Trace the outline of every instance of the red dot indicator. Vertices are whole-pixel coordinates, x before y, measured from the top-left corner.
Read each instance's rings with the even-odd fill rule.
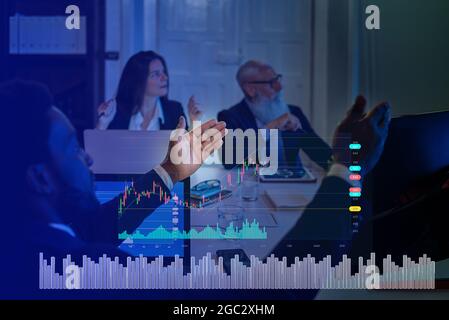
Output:
[[[361,180],[361,176],[357,174],[351,174],[349,178],[351,179],[349,180],[355,181],[359,181]]]
[[[359,193],[361,192],[361,188],[353,187],[355,188],[351,188],[350,187],[349,192],[354,193]]]

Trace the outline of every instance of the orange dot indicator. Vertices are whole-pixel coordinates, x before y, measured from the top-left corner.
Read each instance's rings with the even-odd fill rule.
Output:
[[[351,206],[350,208],[349,206],[349,211],[352,212],[361,212],[361,209],[363,209],[359,206]]]
[[[361,176],[357,174],[351,174],[349,178],[351,178],[349,179],[355,181],[359,181],[361,180]]]

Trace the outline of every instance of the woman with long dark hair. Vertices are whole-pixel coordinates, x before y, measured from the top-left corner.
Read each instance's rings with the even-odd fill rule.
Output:
[[[97,124],[98,129],[158,130],[171,130],[175,129],[181,115],[187,120],[180,102],[168,100],[169,82],[168,69],[164,58],[153,51],[143,51],[136,54],[129,59],[122,73],[119,84],[116,97],[100,105],[98,112],[99,118]],[[191,121],[199,120],[202,113],[199,109],[199,105],[193,96],[189,99],[188,107],[189,115]]]

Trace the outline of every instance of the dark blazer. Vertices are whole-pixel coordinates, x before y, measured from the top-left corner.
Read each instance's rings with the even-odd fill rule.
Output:
[[[279,133],[283,140],[283,145],[285,153],[285,161],[284,165],[293,166],[298,165],[300,161],[298,154],[300,148],[314,161],[323,168],[327,169],[328,165],[328,161],[331,157],[332,151],[328,144],[317,135],[311,126],[308,120],[299,107],[289,105],[290,112],[297,117],[300,121],[302,128],[294,132],[288,132],[286,131]],[[218,113],[218,120],[226,122],[228,129],[241,129],[244,131],[248,129],[253,129],[257,131],[258,127],[254,116],[245,100],[228,109]],[[225,165],[226,168],[231,168],[235,165]],[[245,150],[245,159],[248,153]],[[222,148],[224,153],[225,147]]]
[[[171,100],[165,99],[161,99],[161,105],[165,121],[164,123],[160,123],[161,130],[174,130],[178,123],[180,116],[184,116],[187,124],[188,120],[183,110],[181,103]],[[132,115],[119,108],[117,108],[116,114],[114,118],[108,127],[108,129],[123,130],[127,130],[129,127],[129,123]]]
[[[110,257],[120,257],[122,264],[129,255],[117,248],[122,241],[118,239],[118,234],[124,231],[131,233],[157,208],[165,202],[157,196],[148,197],[141,197],[139,206],[150,208],[146,210],[125,210],[119,218],[117,211],[121,195],[102,205],[96,214],[91,214],[91,219],[82,230],[74,230],[78,236],[74,237],[65,232],[51,227],[47,224],[34,218],[30,218],[19,220],[20,216],[32,217],[31,209],[21,214],[15,210],[16,218],[9,219],[8,224],[10,229],[20,233],[12,248],[6,253],[11,262],[0,267],[0,277],[5,286],[0,291],[0,297],[5,296],[23,298],[50,297],[60,299],[64,297],[90,297],[89,293],[47,292],[38,288],[38,280],[39,252],[44,253],[44,259],[48,259],[53,255],[58,262],[56,271],[61,274],[63,267],[59,264],[67,254],[71,255],[78,265],[81,265],[83,255],[96,259],[104,254]],[[135,190],[139,193],[146,190],[155,183],[161,187],[163,192],[170,194],[170,190],[165,185],[157,173],[152,170],[134,183]],[[128,208],[134,208],[135,196],[131,192],[127,198]],[[98,297],[108,298],[108,293],[104,291],[90,296],[100,298]],[[3,279],[4,274],[9,276]]]

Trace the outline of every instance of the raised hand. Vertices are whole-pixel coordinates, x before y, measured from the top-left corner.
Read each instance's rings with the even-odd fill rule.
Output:
[[[270,129],[277,129],[283,131],[295,131],[299,129],[301,125],[300,126],[300,122],[298,118],[292,114],[288,112],[279,117],[267,124],[267,128]]]
[[[174,184],[190,176],[198,170],[207,157],[222,146],[223,142],[223,137],[227,134],[226,123],[214,120],[210,120],[188,132],[184,129],[186,124],[184,117],[180,117],[176,130],[173,131],[166,158],[161,164],[161,167],[165,169],[170,176]]]
[[[361,174],[365,175],[372,170],[379,160],[384,148],[384,146],[388,133],[389,126],[391,119],[391,108],[387,102],[380,103],[367,114],[365,113],[366,99],[362,96],[358,96],[354,104],[348,112],[346,117],[339,125],[334,133],[333,144],[333,153],[334,161],[343,164],[347,166],[351,159],[348,150],[349,145],[353,140],[358,142],[363,146],[359,153],[360,163],[362,170]]]
[[[117,107],[116,108],[116,104],[115,99],[111,99],[105,102],[104,102],[98,107],[97,112],[98,116],[97,129],[106,130],[109,125],[112,121],[115,116]]]
[[[188,104],[188,111],[191,122],[196,121],[200,121],[203,114],[202,109],[201,111],[201,106],[196,100],[195,96],[192,95],[189,99]]]

